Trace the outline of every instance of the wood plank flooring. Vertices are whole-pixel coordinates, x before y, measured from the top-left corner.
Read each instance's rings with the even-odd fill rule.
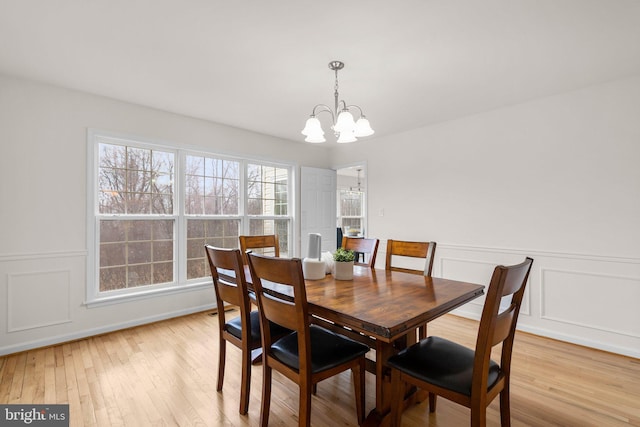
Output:
[[[248,416],[239,415],[240,350],[229,345],[227,351],[227,368],[223,393],[216,392],[217,350],[217,317],[205,312],[51,347],[0,357],[0,403],[54,404],[69,403],[71,426],[259,426],[262,373],[261,366],[252,367],[251,399]],[[513,355],[511,393],[513,426],[595,426],[640,426],[640,360],[607,353],[518,332]],[[319,384],[317,396],[313,397],[312,426],[356,426],[352,383],[348,372]],[[443,427],[468,426],[469,410],[440,398],[436,414],[429,414],[426,401],[412,407],[403,414],[403,425],[410,427],[434,426]],[[270,426],[297,426],[298,388],[278,373],[274,373]],[[429,334],[448,337],[472,348],[477,332],[477,322],[448,315],[429,324]],[[488,409],[489,426],[499,426],[499,406],[497,398]],[[367,413],[375,403],[373,376],[367,374]]]

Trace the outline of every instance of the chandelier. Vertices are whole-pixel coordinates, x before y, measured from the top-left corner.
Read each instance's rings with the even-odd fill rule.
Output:
[[[335,72],[334,101],[334,110],[324,104],[319,104],[314,107],[311,115],[301,133],[306,136],[305,141],[312,143],[321,143],[326,141],[320,122],[316,115],[323,112],[327,112],[331,114],[332,118],[332,128],[338,143],[343,143],[354,142],[360,137],[364,137],[372,135],[374,131],[370,126],[369,122],[363,113],[361,108],[356,105],[347,105],[344,100],[339,100],[338,83],[338,71],[344,68],[344,63],[340,61],[331,61],[327,66]],[[359,113],[359,117],[356,122],[351,112],[352,109],[357,109]]]

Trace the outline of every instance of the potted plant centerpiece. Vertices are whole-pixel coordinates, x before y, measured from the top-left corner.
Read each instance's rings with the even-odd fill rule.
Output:
[[[334,264],[334,276],[336,280],[353,280],[353,269],[355,257],[354,251],[350,250],[346,250],[342,248],[338,248],[333,254]]]

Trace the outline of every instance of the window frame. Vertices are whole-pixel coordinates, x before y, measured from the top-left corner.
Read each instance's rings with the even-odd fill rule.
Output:
[[[154,296],[180,293],[210,286],[211,280],[209,275],[199,278],[187,279],[187,222],[189,218],[202,219],[240,219],[239,234],[247,234],[251,219],[278,220],[288,220],[289,249],[293,246],[295,227],[296,198],[293,191],[296,165],[290,163],[270,161],[266,160],[226,154],[203,148],[186,147],[179,144],[88,128],[87,137],[87,239],[86,306],[91,307],[149,298]],[[99,146],[101,142],[145,149],[153,149],[174,153],[174,209],[172,214],[103,214],[99,212],[98,182],[99,160]],[[172,219],[174,223],[173,246],[173,281],[160,284],[153,284],[107,291],[100,291],[100,221],[114,218],[131,219]],[[186,190],[185,185],[186,161],[188,155],[226,160],[239,162],[239,215],[210,215],[186,214],[184,203]],[[246,209],[248,164],[258,165],[288,169],[287,198],[288,208],[287,215],[248,215]]]

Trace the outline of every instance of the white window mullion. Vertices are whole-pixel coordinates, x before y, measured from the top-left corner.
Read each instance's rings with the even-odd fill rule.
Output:
[[[242,168],[243,172],[241,175],[241,197],[240,204],[241,226],[241,232],[244,236],[249,234],[249,220],[247,212],[248,206],[247,208],[248,193],[247,189],[248,177],[248,166],[249,162],[245,160],[242,163]]]
[[[173,212],[179,214],[176,223],[176,231],[178,236],[175,240],[174,245],[175,273],[179,283],[183,283],[187,280],[186,267],[186,238],[187,228],[184,205],[185,195],[183,172],[185,170],[186,154],[184,151],[178,149],[176,166],[175,183],[176,205]]]

